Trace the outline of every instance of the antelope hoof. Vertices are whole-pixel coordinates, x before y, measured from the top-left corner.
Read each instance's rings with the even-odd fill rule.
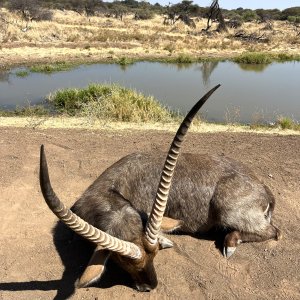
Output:
[[[277,232],[276,233],[276,239],[275,237],[276,241],[278,241],[282,239],[282,235],[281,231],[277,228],[276,227]]]
[[[237,247],[226,247],[226,245],[223,249],[223,253],[224,257],[228,259],[230,257],[231,257],[234,252],[235,252],[236,248]]]

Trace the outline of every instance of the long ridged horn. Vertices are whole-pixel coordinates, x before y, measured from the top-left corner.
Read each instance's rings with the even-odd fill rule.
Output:
[[[88,240],[105,248],[131,258],[134,259],[139,259],[142,255],[140,250],[138,246],[133,243],[121,240],[110,235],[102,231],[86,222],[74,213],[62,203],[56,195],[51,186],[45,152],[44,151],[44,146],[42,144],[40,154],[40,184],[43,195],[45,200],[49,207],[56,216],[75,232]]]
[[[208,99],[215,90],[220,87],[220,84],[213,88],[200,99],[193,107],[186,116],[179,128],[174,138],[169,150],[163,169],[155,199],[152,208],[146,227],[146,231],[145,232],[148,242],[152,245],[156,244],[161,225],[162,219],[165,211],[169,193],[173,174],[177,161],[180,152],[180,148],[185,136],[192,121],[194,117],[198,111]]]

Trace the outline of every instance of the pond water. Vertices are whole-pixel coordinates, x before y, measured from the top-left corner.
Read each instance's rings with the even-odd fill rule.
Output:
[[[13,109],[17,105],[21,105],[41,103],[48,94],[58,89],[70,87],[84,87],[91,83],[118,83],[124,86],[138,90],[147,95],[152,95],[164,104],[175,110],[185,112],[207,91],[216,84],[221,83],[221,87],[202,109],[202,116],[209,121],[224,122],[231,122],[235,121],[244,123],[261,122],[274,122],[280,115],[292,118],[296,121],[300,121],[300,62],[275,63],[268,65],[243,65],[230,62],[208,62],[183,65],[145,62],[140,62],[124,67],[113,64],[104,64],[82,65],[69,71],[57,72],[49,75],[41,73],[31,73],[26,77],[19,77],[15,74],[22,69],[13,69],[8,72],[0,72],[0,108]]]

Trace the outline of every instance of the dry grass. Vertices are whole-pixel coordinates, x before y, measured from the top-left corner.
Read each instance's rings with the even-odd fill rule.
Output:
[[[86,117],[68,117],[64,116],[54,117],[40,117],[36,116],[26,117],[0,117],[0,126],[7,127],[25,127],[45,129],[48,128],[73,128],[93,130],[125,130],[147,130],[168,131],[175,132],[178,128],[178,122],[164,123],[143,123],[121,122],[117,122],[94,120],[94,122],[90,122]],[[254,132],[258,134],[294,135],[300,135],[300,131],[289,129],[284,130],[280,127],[256,127],[227,124],[228,125],[214,124],[201,122],[197,122],[192,125],[190,131],[193,132]]]
[[[51,60],[60,61],[72,60],[79,61],[96,61],[112,59],[116,60],[122,56],[150,59],[176,57],[182,53],[195,57],[232,57],[246,51],[297,54],[300,49],[300,37],[296,35],[293,25],[279,21],[274,23],[274,31],[263,30],[264,24],[246,23],[239,29],[249,34],[254,32],[265,35],[269,41],[265,43],[254,43],[241,41],[234,38],[236,29],[230,29],[228,33],[221,34],[215,32],[208,36],[200,31],[206,26],[206,18],[196,22],[196,28],[192,29],[179,22],[172,26],[163,26],[163,16],[156,16],[153,20],[139,21],[133,20],[132,16],[126,16],[123,21],[111,18],[101,17],[84,17],[72,11],[54,11],[53,21],[31,22],[26,32],[21,31],[27,24],[17,16],[2,9],[1,14],[9,23],[0,22],[0,59],[3,64],[42,62]]]

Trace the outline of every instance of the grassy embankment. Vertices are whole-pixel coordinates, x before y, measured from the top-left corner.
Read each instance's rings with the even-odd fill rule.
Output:
[[[242,64],[260,64],[265,65],[277,62],[300,61],[300,55],[292,54],[274,54],[262,52],[246,52],[239,55],[226,60]],[[48,73],[48,74],[61,71],[66,71],[76,67],[81,64],[78,62],[56,62],[58,63],[42,64],[36,64],[23,70],[16,72],[16,76],[20,77],[24,77],[29,76],[31,72],[40,73]],[[224,61],[224,59],[210,58],[198,58],[192,57],[186,54],[181,53],[177,57],[155,60],[164,63],[187,64],[198,62],[201,62],[221,60]],[[125,57],[123,57],[115,61],[110,61],[110,63],[115,63],[123,66],[127,65],[132,64],[139,61],[139,59],[132,59]]]
[[[117,122],[146,123],[177,123],[182,119],[181,115],[161,105],[157,100],[152,97],[146,96],[133,90],[116,85],[108,85],[92,84],[84,89],[70,89],[60,90],[48,96],[47,100],[48,106],[36,105],[17,108],[13,111],[0,111],[0,116],[13,117],[11,116],[30,117],[34,128],[45,120],[42,118],[49,118],[53,116],[75,117],[82,118],[87,122],[91,124],[97,121],[108,122]],[[255,130],[264,129],[271,129],[278,128],[283,129],[300,130],[300,124],[289,118],[279,117],[276,123],[271,126],[261,123],[255,122],[248,127]],[[196,123],[200,124],[203,120],[197,118]],[[231,121],[227,124],[233,125]]]
[[[56,115],[84,117],[90,120],[98,119],[102,120],[111,121],[138,122],[168,122],[176,120],[178,116],[162,105],[152,97],[146,96],[131,89],[128,89],[114,84],[110,85],[100,84],[90,84],[87,88],[81,89],[69,89],[59,90],[54,93],[49,95],[46,100],[47,105],[30,105],[23,107],[18,107],[12,111],[0,110],[0,116],[47,116]]]

